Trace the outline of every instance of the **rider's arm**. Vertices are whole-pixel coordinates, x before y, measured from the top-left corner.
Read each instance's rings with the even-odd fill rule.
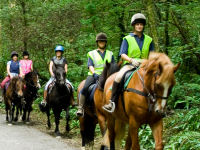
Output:
[[[23,76],[24,78],[25,74],[23,74],[21,66],[19,66],[19,73],[21,74],[19,74],[22,78]]]
[[[54,77],[53,68],[53,61],[50,61],[49,70],[51,76]]]
[[[12,77],[11,76],[10,69],[10,64],[8,62],[7,66],[7,70],[8,76]]]
[[[65,71],[67,75],[67,70],[68,66],[69,65],[65,64]]]
[[[125,54],[122,54],[121,57],[124,61],[127,61],[131,63],[131,58]]]
[[[31,65],[31,71],[33,71],[33,62]]]
[[[89,66],[89,69],[92,74],[96,73],[95,72],[95,70],[93,66]]]

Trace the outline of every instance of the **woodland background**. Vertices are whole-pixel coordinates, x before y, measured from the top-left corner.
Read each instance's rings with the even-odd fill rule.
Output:
[[[10,53],[14,50],[20,53],[20,59],[24,50],[30,51],[30,56],[34,63],[34,68],[40,73],[40,81],[43,86],[50,76],[48,72],[48,67],[50,59],[54,54],[54,49],[57,44],[62,44],[65,48],[64,56],[68,59],[68,71],[67,78],[72,82],[76,89],[78,85],[87,75],[87,52],[96,48],[95,37],[98,32],[105,32],[108,36],[108,44],[107,49],[112,50],[117,61],[121,42],[123,37],[133,30],[130,24],[132,15],[139,12],[144,13],[147,18],[147,24],[145,27],[145,33],[153,37],[156,51],[163,52],[169,55],[174,64],[181,63],[181,67],[176,74],[176,80],[177,82],[169,99],[168,108],[172,113],[165,118],[164,131],[164,135],[165,149],[197,150],[200,146],[200,12],[200,0],[194,0],[125,0],[121,1],[117,0],[27,0],[0,0],[0,73],[1,81],[6,74],[6,64],[10,57]],[[152,149],[153,144],[152,135],[148,126],[144,129],[140,129],[140,137],[141,149]],[[78,129],[78,121],[74,114],[77,109],[71,109],[72,121],[72,125]],[[43,89],[39,89],[40,96],[35,102],[37,105],[42,99],[42,95]]]

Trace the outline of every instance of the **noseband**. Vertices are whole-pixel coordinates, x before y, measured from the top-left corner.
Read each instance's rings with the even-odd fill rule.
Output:
[[[156,102],[158,98],[166,99],[167,101],[168,97],[167,95],[167,97],[163,97],[156,94],[154,89],[152,94],[147,88],[144,83],[144,77],[142,77],[138,71],[138,70],[136,71],[138,75],[143,86],[143,90],[144,88],[146,92],[143,92],[132,88],[128,88],[124,91],[131,92],[138,94],[142,96],[147,97],[148,102],[148,106],[149,112],[151,112],[153,108],[153,106]],[[154,77],[156,79],[156,77],[161,73],[157,72]],[[156,83],[155,82],[156,80],[154,82],[154,88]]]

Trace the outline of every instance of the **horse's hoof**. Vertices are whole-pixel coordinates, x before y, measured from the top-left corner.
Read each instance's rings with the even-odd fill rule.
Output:
[[[109,150],[109,148],[107,146],[103,145],[102,144],[100,150]]]
[[[81,147],[81,150],[86,150],[85,147]]]
[[[61,136],[60,132],[59,131],[55,132],[55,134],[56,138],[60,138]]]
[[[8,126],[12,126],[12,123],[8,123]]]
[[[60,139],[62,137],[60,136],[56,136],[57,139]]]
[[[66,132],[69,132],[70,131],[70,127],[68,125],[66,128]]]
[[[18,120],[18,118],[15,118],[14,121],[17,122]]]

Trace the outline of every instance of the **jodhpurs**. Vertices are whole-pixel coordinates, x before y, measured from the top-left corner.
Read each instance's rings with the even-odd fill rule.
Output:
[[[81,94],[84,94],[82,95],[87,96],[89,86],[92,84],[96,82],[94,78],[92,77],[94,76],[88,76],[86,80],[83,88],[81,92]]]
[[[44,89],[47,90],[49,85],[50,84],[56,79],[53,77],[52,76],[46,84]],[[71,82],[67,79],[66,78],[66,83],[69,84],[70,84],[70,87],[71,85],[73,92],[74,90],[74,88]]]
[[[115,82],[120,83],[121,80],[125,72],[127,72],[127,71],[132,69],[135,67],[132,65],[126,65],[124,66],[123,66],[117,74],[115,78]]]

